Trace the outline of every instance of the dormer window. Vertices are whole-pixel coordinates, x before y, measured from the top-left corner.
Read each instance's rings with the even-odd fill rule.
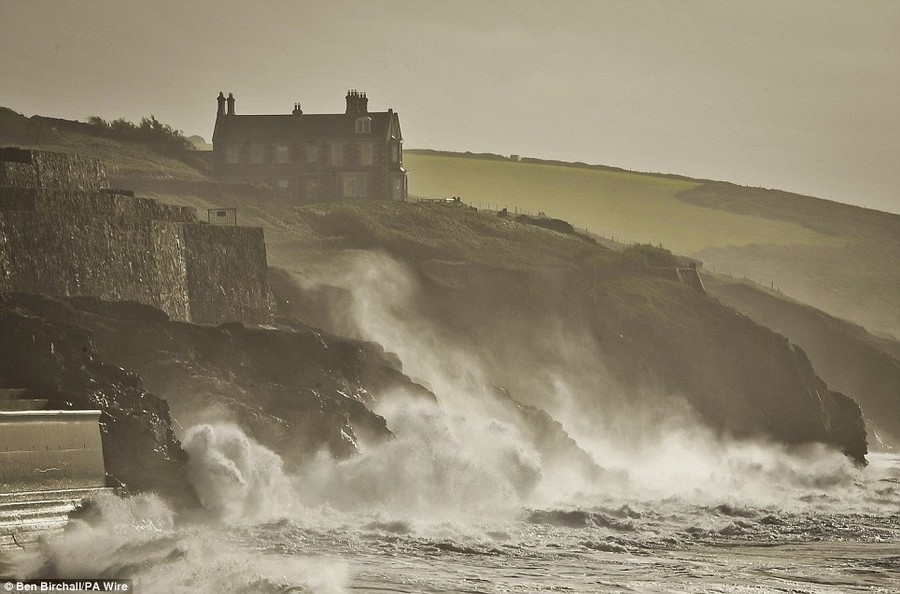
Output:
[[[371,133],[371,117],[361,117],[356,119],[355,124],[355,132],[358,134],[366,134]]]

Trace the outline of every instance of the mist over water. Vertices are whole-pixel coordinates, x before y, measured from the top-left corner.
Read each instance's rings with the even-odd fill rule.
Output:
[[[148,592],[337,592],[547,591],[756,592],[761,587],[801,587],[801,592],[841,592],[889,583],[900,571],[900,457],[871,454],[869,467],[860,469],[839,453],[822,446],[788,447],[760,441],[733,441],[706,428],[683,399],[649,389],[647,394],[630,394],[605,374],[599,349],[589,336],[573,333],[570,326],[544,321],[534,333],[557,343],[555,357],[529,354],[530,345],[522,344],[514,372],[528,378],[507,396],[495,384],[496,353],[483,353],[427,318],[416,281],[403,265],[382,254],[356,253],[322,268],[304,270],[296,281],[308,289],[326,285],[347,291],[346,307],[333,312],[330,331],[378,342],[401,359],[405,373],[434,391],[436,403],[398,391],[376,395],[375,411],[385,417],[395,438],[378,443],[361,443],[361,454],[342,461],[320,452],[287,473],[282,459],[234,424],[208,421],[187,429],[182,442],[190,457],[188,472],[205,512],[176,515],[154,495],[97,497],[61,536],[48,538],[36,551],[16,555],[12,562],[17,576],[132,577]],[[576,448],[553,450],[510,397],[543,406],[575,441]],[[768,552],[780,543],[794,544],[787,553]],[[590,473],[584,455],[599,469]],[[827,580],[816,572],[829,566]]]
[[[648,499],[678,496],[705,503],[729,497],[760,505],[790,506],[809,489],[849,489],[865,473],[838,452],[818,445],[791,447],[766,442],[728,439],[706,427],[683,398],[651,388],[630,389],[616,384],[604,370],[601,349],[589,335],[573,333],[570,326],[552,319],[535,321],[534,336],[551,345],[556,356],[548,359],[544,352],[534,356],[535,345],[524,344],[501,364],[512,376],[528,378],[512,396],[546,409],[600,466],[612,472],[593,482],[577,476],[573,482],[554,481],[567,473],[565,467],[539,467],[539,454],[533,454],[540,479],[519,503],[543,505],[577,495],[580,500],[593,493],[607,497]],[[400,357],[406,374],[434,390],[441,410],[473,422],[511,423],[491,389],[496,380],[482,362],[495,354],[478,352],[476,347],[448,334],[419,310],[424,300],[413,276],[402,264],[382,253],[360,252],[348,254],[343,261],[304,271],[296,280],[308,290],[325,285],[344,289],[350,296],[345,309],[335,311],[331,320],[335,332],[377,342]],[[406,404],[379,411],[394,425]],[[409,413],[402,424],[391,428],[401,437],[411,430]],[[521,452],[534,447],[518,436]],[[508,435],[519,435],[515,425],[505,425]]]

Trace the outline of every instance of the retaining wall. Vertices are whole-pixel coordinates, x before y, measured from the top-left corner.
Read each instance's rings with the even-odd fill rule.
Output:
[[[135,301],[163,309],[172,319],[215,324],[227,321],[266,322],[271,314],[264,236],[260,228],[212,226],[199,222],[194,208],[168,205],[147,198],[137,198],[108,189],[106,171],[101,161],[68,155],[0,148],[0,173],[0,291],[18,291],[62,296],[87,295],[113,301]]]
[[[201,320],[205,323],[220,323],[230,320],[259,320],[261,316],[261,305],[267,305],[270,301],[265,247],[262,229],[236,226],[202,225],[184,225],[184,245],[185,249],[187,288],[190,304],[190,319],[196,321]]]

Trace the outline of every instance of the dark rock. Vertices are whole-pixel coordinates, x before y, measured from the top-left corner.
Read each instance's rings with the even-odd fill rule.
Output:
[[[384,419],[367,408],[379,395],[395,388],[433,400],[432,394],[403,375],[394,357],[387,356],[379,345],[335,337],[296,321],[286,320],[282,327],[249,327],[236,322],[214,327],[171,321],[155,309],[137,304],[110,303],[90,298],[63,300],[20,294],[6,296],[7,307],[27,308],[29,314],[90,331],[97,353],[106,362],[137,372],[148,389],[169,401],[174,419],[184,428],[196,423],[221,421],[234,423],[263,444],[281,454],[289,466],[322,449],[340,458],[356,453],[359,439],[380,440],[390,435]]]
[[[140,378],[116,366],[101,361],[89,333],[82,328],[64,322],[48,320],[26,305],[29,299],[4,297],[0,303],[0,334],[3,338],[3,355],[0,359],[0,376],[10,385],[27,388],[29,396],[48,399],[48,407],[63,409],[99,409],[105,466],[112,485],[122,484],[135,491],[154,490],[178,505],[194,505],[197,498],[186,480],[185,469],[186,455],[173,431],[167,403],[141,386]],[[65,311],[65,304],[48,302],[57,313]]]

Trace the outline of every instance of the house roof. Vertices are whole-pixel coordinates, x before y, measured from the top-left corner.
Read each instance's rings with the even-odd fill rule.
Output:
[[[369,117],[371,121],[371,133],[364,136],[387,140],[391,137],[402,139],[398,115],[391,110],[385,112],[378,112],[343,114],[225,115],[217,117],[212,143],[261,143],[288,142],[317,139],[357,138],[364,135],[355,132],[355,122],[360,117]]]

